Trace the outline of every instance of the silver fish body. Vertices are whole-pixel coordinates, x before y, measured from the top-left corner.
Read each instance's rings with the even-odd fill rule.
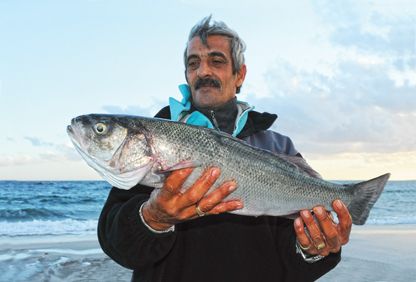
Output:
[[[242,141],[217,131],[162,119],[133,116],[91,114],[73,119],[67,131],[77,149],[87,162],[109,182],[116,187],[128,190],[138,183],[157,188],[162,186],[166,173],[180,168],[191,167],[196,168],[183,187],[189,187],[206,167],[216,166],[221,168],[221,175],[217,183],[232,179],[237,180],[238,188],[228,197],[242,199],[244,208],[233,213],[254,216],[262,215],[285,216],[292,215],[303,209],[309,209],[317,205],[323,205],[329,209],[334,199],[341,199],[349,208],[354,224],[364,224],[371,209],[381,194],[390,174],[386,174],[371,180],[351,185],[341,185],[310,176],[309,167],[301,157],[288,157],[250,146]]]

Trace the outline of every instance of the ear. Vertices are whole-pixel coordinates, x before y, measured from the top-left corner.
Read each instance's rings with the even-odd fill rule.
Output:
[[[247,70],[246,66],[247,65],[243,64],[240,69],[238,73],[237,72],[236,82],[236,86],[235,84],[236,88],[237,88],[241,86],[242,86],[243,82],[244,82]]]

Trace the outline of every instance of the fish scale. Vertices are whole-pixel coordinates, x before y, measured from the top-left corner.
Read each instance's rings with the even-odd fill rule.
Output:
[[[76,148],[92,167],[117,188],[130,189],[138,183],[155,187],[162,187],[167,172],[187,167],[193,167],[194,171],[184,184],[184,189],[191,186],[206,168],[213,166],[221,167],[221,174],[215,185],[211,189],[225,181],[234,179],[239,187],[228,197],[242,199],[245,208],[232,212],[237,214],[253,216],[265,215],[280,216],[288,216],[303,209],[309,209],[317,205],[323,205],[329,210],[334,199],[340,199],[348,206],[354,224],[364,224],[372,207],[380,195],[389,177],[389,173],[368,181],[349,185],[341,185],[310,176],[315,173],[301,157],[297,157],[281,155],[250,146],[246,143],[227,134],[214,130],[162,119],[133,116],[92,114],[73,119],[67,131]],[[99,159],[100,151],[106,150],[106,145],[100,143],[103,139],[114,143],[112,147],[118,147],[119,157],[118,162],[113,161],[113,165],[123,166],[122,162],[129,163],[127,171],[117,174],[117,167],[112,167],[111,164]],[[95,132],[94,129],[98,123],[105,125],[109,128],[108,132]],[[128,132],[127,136],[111,136],[119,132],[125,132],[126,128]],[[109,136],[96,136],[105,134]]]

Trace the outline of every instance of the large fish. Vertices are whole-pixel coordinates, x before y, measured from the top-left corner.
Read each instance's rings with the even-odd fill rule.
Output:
[[[242,199],[244,208],[233,213],[254,216],[260,215],[289,216],[303,209],[309,209],[317,205],[323,205],[330,210],[333,199],[340,199],[348,206],[354,224],[361,225],[365,223],[371,209],[382,192],[390,174],[386,174],[371,180],[351,185],[340,185],[310,176],[309,168],[301,157],[289,157],[253,147],[238,139],[217,131],[162,119],[140,117],[136,116],[92,114],[77,117],[73,119],[67,131],[75,147],[86,161],[92,167],[115,187],[128,190],[138,183],[157,188],[162,187],[165,176],[168,172],[187,167],[195,167],[194,171],[187,181],[192,184],[204,169],[210,166],[220,167],[222,173],[217,183],[233,179],[237,181],[239,188],[228,197]]]

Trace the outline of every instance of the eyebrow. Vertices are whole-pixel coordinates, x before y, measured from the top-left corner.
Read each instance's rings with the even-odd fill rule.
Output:
[[[208,53],[208,57],[221,57],[225,59],[227,59],[227,58],[224,53],[216,51],[213,51]],[[187,60],[189,61],[189,60],[194,58],[199,59],[197,58],[201,57],[195,54],[192,54],[188,56]]]
[[[208,53],[209,57],[213,57],[217,56],[221,57],[225,59],[227,59],[225,55],[221,52],[216,51],[212,51],[214,52],[210,52],[209,55]]]

